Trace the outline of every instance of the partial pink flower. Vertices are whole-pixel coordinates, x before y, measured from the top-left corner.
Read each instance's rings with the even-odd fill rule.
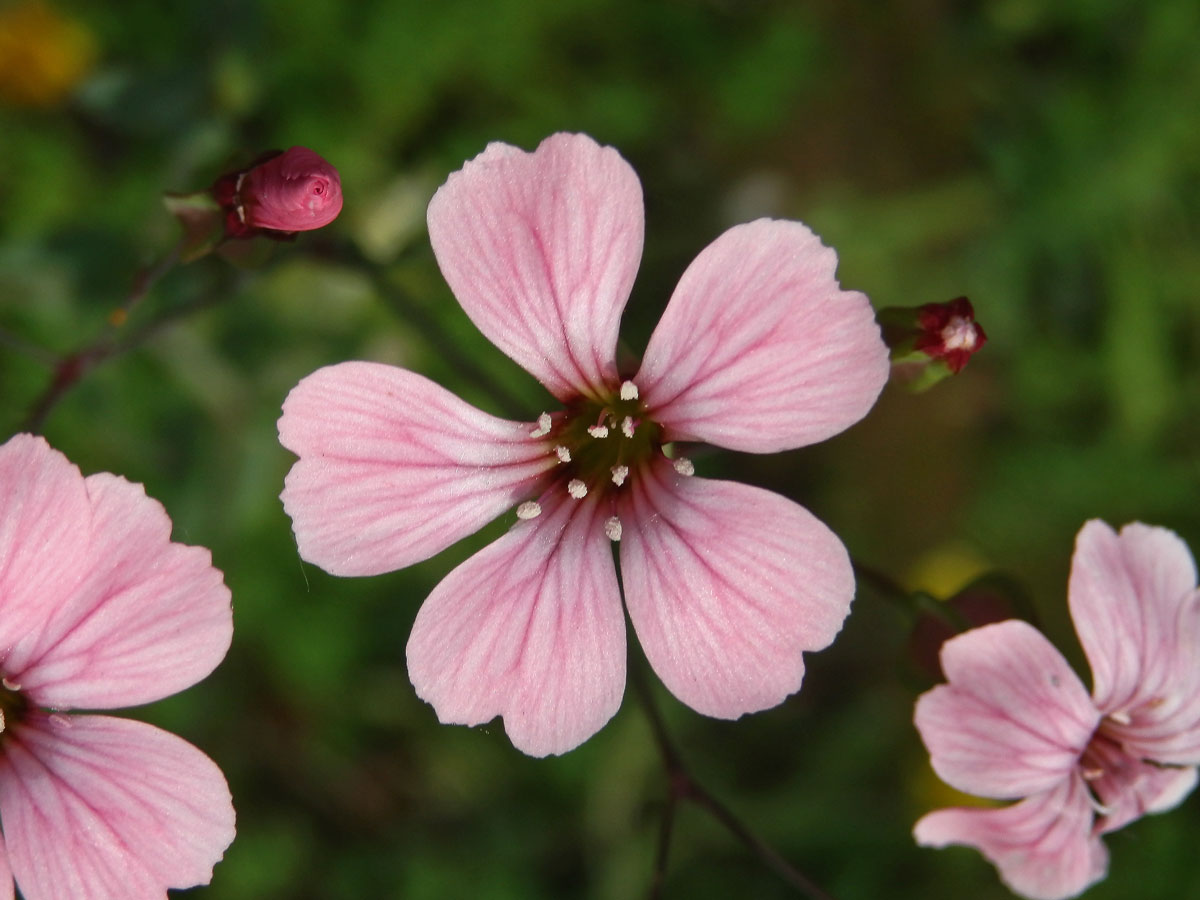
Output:
[[[162,507],[145,495],[142,487],[105,473],[87,477],[39,437],[19,434],[0,447],[0,815],[0,897],[12,895],[14,878],[25,900],[165,900],[167,889],[206,884],[234,835],[234,813],[226,781],[213,761],[187,742],[149,724],[101,715],[62,715],[68,708],[109,709],[144,703],[168,696],[204,678],[222,660],[232,637],[230,595],[206,550],[170,542],[171,523]]]
[[[1196,786],[1200,752],[1200,600],[1195,564],[1185,544],[1172,532],[1134,522],[1116,533],[1103,522],[1092,520],[1078,533],[1068,590],[1071,614],[1094,676],[1091,696],[1058,650],[1027,622],[1012,620],[975,629],[945,642],[941,661],[948,681],[919,698],[914,719],[939,777],[958,790],[994,799],[1021,799],[1008,807],[943,809],[926,815],[915,825],[916,840],[926,846],[975,845],[995,865],[1012,891],[1035,900],[1059,900],[1077,895],[1107,874],[1107,853],[1099,837],[1144,815],[1173,808]]]
[[[292,389],[279,422],[281,443],[298,455],[282,495],[302,557],[337,575],[369,575],[426,560],[515,505],[516,521],[507,534],[457,567],[436,587],[418,614],[407,648],[411,681],[444,723],[479,724],[501,715],[514,746],[536,757],[569,751],[599,730],[618,709],[625,684],[625,624],[611,544],[617,542],[628,613],[651,665],[676,697],[705,714],[728,719],[776,705],[801,686],[804,653],[830,644],[848,612],[855,586],[847,553],[835,534],[802,507],[767,490],[694,476],[692,463],[671,449],[688,440],[762,454],[802,446],[833,436],[867,414],[888,376],[887,352],[865,295],[841,290],[835,278],[836,254],[800,223],[765,219],[732,228],[707,247],[685,272],[635,374],[619,371],[616,360],[619,321],[640,263],[643,235],[642,193],[636,174],[617,152],[582,135],[557,134],[530,153],[496,143],[449,178],[432,199],[427,218],[438,265],[468,316],[490,340],[542,382],[562,405],[530,422],[510,422],[480,412],[419,375],[376,363],[350,362],[318,370]]]
[[[226,233],[231,237],[249,237],[264,230],[288,234],[320,228],[332,222],[340,213],[343,203],[339,172],[316,152],[296,145],[285,152],[275,151],[264,156],[248,169],[222,176],[213,186],[212,193],[220,206],[226,210]]]

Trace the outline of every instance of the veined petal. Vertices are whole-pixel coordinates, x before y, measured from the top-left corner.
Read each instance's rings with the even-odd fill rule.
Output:
[[[51,612],[70,597],[88,570],[90,562],[85,551],[90,540],[92,511],[81,472],[62,454],[51,448],[43,438],[19,433],[0,446],[0,568],[0,666],[7,675],[13,673],[8,662],[21,642],[37,642]],[[20,658],[12,661],[20,667]]]
[[[729,229],[708,246],[686,270],[649,342],[636,382],[653,419],[667,428],[667,440],[688,439],[751,452],[772,452],[816,443],[861,420],[874,403],[889,375],[888,353],[865,295],[841,290],[835,276],[837,256],[802,223],[763,219]]]
[[[9,865],[7,849],[2,834],[0,834],[0,900],[14,900],[15,896],[15,887],[11,870]]]
[[[505,535],[454,569],[435,589],[419,610],[407,647],[409,673],[418,695],[433,706],[442,723],[477,725],[501,715],[512,744],[532,757],[564,753],[591,737],[617,712],[624,689],[626,656],[624,623],[611,547],[602,525],[606,516],[594,502],[574,500],[561,491],[559,497],[543,499],[539,518],[519,522]]]
[[[984,797],[1017,798],[1050,789],[1070,775],[1086,746],[1100,718],[1083,685],[1056,648],[1027,622],[1011,620],[974,629],[947,641],[941,651],[942,666],[949,682],[921,695],[916,706],[915,723],[930,754],[933,768],[944,781],[960,790]]]
[[[478,410],[422,376],[396,367],[366,362],[347,362],[318,370],[301,381],[286,398],[279,424],[280,443],[300,457],[288,474],[281,498],[292,523],[301,557],[336,575],[370,575],[399,569],[432,556],[483,526],[535,489],[540,474],[556,464],[543,445],[529,437],[531,425],[502,420]]]
[[[87,574],[52,612],[45,613],[41,629],[18,638],[6,661],[7,676],[40,705],[53,708],[116,708],[144,703],[174,694],[206,677],[223,658],[233,638],[230,594],[207,549],[171,543],[171,522],[161,504],[147,497],[142,486],[105,472],[82,480],[92,509],[90,541],[58,553],[72,552],[88,564]]]
[[[621,569],[627,607],[638,638],[652,667],[675,696],[702,714],[729,719],[777,705],[800,688],[804,670],[802,652],[821,649],[832,642],[849,610],[854,592],[854,579],[848,556],[840,540],[808,511],[782,496],[752,486],[679,475],[665,460],[631,480],[631,492],[619,514],[624,526],[620,547]]]
[[[1186,545],[1171,531],[1136,523],[1124,526],[1119,535],[1101,520],[1086,522],[1077,538],[1068,591],[1072,618],[1093,672],[1093,696],[1098,709],[1114,717],[1111,733],[1120,739],[1131,753],[1168,763],[1200,764],[1200,600],[1195,563]]]
[[[1149,763],[1130,755],[1107,734],[1110,723],[1106,722],[1091,743],[1081,765],[1081,771],[1090,789],[1100,804],[1098,826],[1100,832],[1105,833],[1116,830],[1146,814],[1165,811],[1177,805],[1193,790],[1197,782],[1196,767],[1163,767]]]
[[[1032,900],[1064,900],[1075,896],[1105,876],[1107,869],[1107,852],[1100,840],[1092,834],[1092,811],[1087,791],[1078,777],[1071,777],[1052,790],[1039,793],[1013,805],[1000,809],[954,808],[935,811],[919,820],[914,829],[914,837],[922,846],[943,847],[953,844],[973,846],[996,866],[1002,879],[1014,892]]]
[[[166,900],[166,888],[184,888],[210,882],[212,869],[234,837],[234,814],[227,785],[219,769],[208,757],[182,739],[144,723],[104,716],[37,716],[7,734],[0,769],[0,805],[10,864],[23,895],[30,900],[70,897],[74,900]]]
[[[556,134],[544,140],[532,154],[504,144],[493,144],[448,179],[431,200],[427,216],[431,242],[442,273],[469,317],[492,342],[536,377],[560,399],[577,394],[587,395],[615,378],[615,350],[620,316],[630,292],[642,252],[644,220],[641,186],[634,171],[613,148],[601,147],[586,135]]]

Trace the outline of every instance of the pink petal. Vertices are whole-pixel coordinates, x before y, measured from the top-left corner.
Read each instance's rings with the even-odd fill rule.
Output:
[[[1197,782],[1197,770],[1193,767],[1161,767],[1130,756],[1102,732],[1094,738],[1080,766],[1088,785],[1101,807],[1098,825],[1101,832],[1114,831],[1147,814],[1165,811],[1177,805],[1193,790]]]
[[[1060,653],[1035,629],[1023,621],[1011,620],[971,630],[944,643],[941,653],[942,665],[949,682],[921,695],[916,706],[915,723],[930,754],[933,768],[944,781],[961,790],[984,797],[1017,798],[1049,789],[1067,777],[1085,749],[1100,716],[1090,703],[1086,690]]]
[[[630,293],[643,248],[643,207],[640,183],[630,166],[612,148],[602,147],[585,135],[557,134],[545,139],[532,154],[504,144],[493,144],[449,178],[432,199],[428,211],[430,239],[444,277],[473,323],[497,346],[536,377],[559,398],[591,393],[598,384],[614,382],[614,359],[620,315]]]
[[[13,671],[9,664],[13,650],[22,640],[36,640],[50,612],[72,594],[89,569],[90,561],[81,550],[87,547],[91,532],[91,507],[81,472],[42,438],[20,433],[0,446],[0,569],[0,649],[0,669],[11,678]]]
[[[804,670],[802,652],[821,649],[832,642],[850,608],[855,580],[841,540],[809,512],[786,498],[757,487],[680,475],[665,461],[631,479],[631,492],[620,513],[624,531],[620,545],[621,568],[627,606],[638,638],[652,667],[676,697],[703,714],[729,719],[777,705],[800,688]]]
[[[30,900],[70,897],[74,900],[165,900],[167,887],[183,888],[210,882],[212,869],[234,837],[234,813],[226,782],[216,765],[196,748],[175,736],[147,724],[103,716],[52,717],[36,716],[7,735],[0,770],[0,805],[10,864],[23,895]]]
[[[1064,900],[1077,895],[1106,875],[1108,854],[1100,840],[1091,834],[1092,814],[1088,792],[1078,777],[1071,777],[1053,790],[1042,792],[1018,803],[1001,809],[952,808],[931,812],[916,823],[914,835],[919,845],[937,847],[958,844],[976,847],[997,868],[1002,879],[1016,893],[1033,900]]]
[[[206,549],[170,543],[171,521],[160,504],[146,497],[143,488],[105,472],[85,478],[49,447],[42,451],[43,460],[60,460],[35,468],[35,483],[51,478],[81,489],[90,511],[43,497],[39,528],[44,535],[58,521],[58,531],[40,547],[39,561],[43,569],[85,573],[63,594],[46,593],[31,601],[38,620],[33,621],[28,610],[14,611],[12,618],[25,624],[21,633],[9,634],[4,669],[6,677],[40,705],[56,708],[114,708],[163,698],[195,683],[210,673],[225,655],[232,637],[230,594]],[[29,576],[35,585],[43,575],[32,571]],[[18,554],[17,566],[23,566],[25,549]],[[61,522],[64,516],[79,517],[74,523]],[[33,514],[35,507],[23,505],[26,514]]]
[[[1186,545],[1171,531],[1136,523],[1125,526],[1118,535],[1101,520],[1086,522],[1077,538],[1068,591],[1072,617],[1093,672],[1095,705],[1105,713],[1116,716],[1112,731],[1131,753],[1166,763],[1200,764],[1200,612],[1196,565]]]
[[[609,541],[604,532],[604,515],[594,503],[575,501],[562,492],[561,499],[544,500],[541,517],[517,523],[508,533],[457,567],[435,589],[418,612],[407,647],[409,673],[418,695],[434,707],[442,723],[477,725],[503,715],[506,730],[515,747],[532,756],[566,753],[594,734],[617,712],[624,689],[626,652],[624,621]]]
[[[0,834],[0,900],[14,900],[15,896],[15,887],[11,870],[9,866],[7,849],[2,834]]]
[[[706,248],[686,270],[648,346],[636,381],[653,419],[667,427],[668,439],[700,440],[728,448],[753,452],[773,452],[818,442],[845,429],[865,416],[889,378],[888,353],[865,295],[841,290],[835,278],[837,255],[801,223],[763,219],[729,229]]]
[[[349,362],[320,369],[301,381],[287,397],[279,423],[280,442],[299,457],[287,477],[281,500],[291,518],[301,556],[335,575],[370,575],[399,569],[432,556],[475,531],[536,490],[539,475],[557,463],[547,447],[528,436],[533,425],[506,421],[479,411],[427,379],[406,370],[369,362]]]

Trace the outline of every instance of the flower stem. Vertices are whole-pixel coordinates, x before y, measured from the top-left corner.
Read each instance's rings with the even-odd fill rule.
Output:
[[[632,666],[631,680],[645,710],[667,774],[668,794],[664,809],[657,854],[648,897],[653,900],[660,897],[664,883],[675,816],[680,800],[687,799],[704,809],[782,879],[801,893],[815,900],[834,900],[831,896],[789,862],[772,847],[752,832],[734,813],[696,780],[688,770],[667,730],[641,665]]]

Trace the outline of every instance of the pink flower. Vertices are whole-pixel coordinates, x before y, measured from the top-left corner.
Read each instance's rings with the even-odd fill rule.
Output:
[[[914,826],[917,842],[930,846],[964,844],[977,847],[998,869],[1011,890],[1035,900],[1056,900],[1076,895],[1105,876],[1108,856],[1099,836],[1118,829],[1145,814],[1164,811],[1178,804],[1196,785],[1200,751],[1200,605],[1195,564],[1185,544],[1170,531],[1134,523],[1115,533],[1101,521],[1090,521],[1079,532],[1067,591],[1071,614],[1094,676],[1091,697],[1060,653],[1027,622],[1012,620],[969,631],[945,643],[941,660],[949,682],[926,693],[917,702],[915,720],[938,776],[957,789],[993,799],[1024,799],[999,809],[944,809],[926,815]]]
[[[531,422],[505,421],[479,411],[417,374],[380,364],[350,362],[318,370],[290,392],[279,425],[281,442],[299,456],[281,494],[303,557],[338,575],[381,574],[429,558],[515,505],[517,520],[509,532],[456,568],[435,588],[418,613],[407,649],[410,678],[444,723],[479,724],[501,715],[514,746],[536,756],[570,751],[600,729],[618,710],[625,684],[625,625],[611,543],[617,541],[627,611],[651,665],[676,697],[701,713],[729,719],[778,704],[801,686],[804,653],[830,644],[848,611],[855,584],[845,548],[833,533],[800,505],[764,489],[692,476],[692,463],[664,452],[675,441],[702,441],[759,454],[816,443],[844,429],[867,413],[888,377],[887,353],[865,296],[841,290],[834,277],[837,256],[799,222],[761,220],[730,229],[702,252],[682,277],[636,373],[626,378],[615,363],[619,320],[640,262],[643,234],[642,194],[636,174],[617,152],[581,135],[558,134],[531,153],[494,143],[441,186],[427,211],[431,240],[440,268],[467,314],[489,339],[541,381],[563,405]]]
[[[317,229],[331,223],[341,211],[343,202],[338,171],[314,151],[296,145],[283,153],[274,151],[246,170],[223,176],[214,183],[212,192],[218,203],[227,210],[226,232],[232,237],[249,237],[263,229],[287,233]]]
[[[12,898],[14,877],[25,900],[165,900],[167,888],[205,884],[234,835],[234,813],[225,780],[215,764],[190,744],[146,723],[100,715],[61,715],[60,710],[118,708],[161,699],[199,681],[219,663],[229,646],[232,628],[229,594],[207,551],[170,542],[170,521],[160,505],[146,497],[142,488],[107,473],[87,477],[40,438],[19,434],[0,447],[0,777],[0,897]]]

